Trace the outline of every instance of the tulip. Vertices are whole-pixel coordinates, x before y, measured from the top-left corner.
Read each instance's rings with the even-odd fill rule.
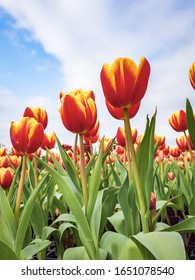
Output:
[[[9,167],[5,168],[4,167],[0,168],[0,184],[3,189],[8,189],[10,187],[14,177],[14,173],[13,169],[12,169]]]
[[[189,72],[189,76],[190,82],[194,90],[195,88],[195,63],[194,61],[190,67]]]
[[[170,147],[169,151],[171,156],[175,158],[178,158],[181,153],[181,152],[179,148],[180,147]]]
[[[5,168],[9,167],[9,157],[7,156],[1,156],[0,159],[0,167],[5,167]]]
[[[182,135],[176,138],[176,142],[178,146],[181,150],[186,151],[188,148],[188,146],[185,135]]]
[[[87,98],[88,94],[82,90],[78,90],[74,91],[69,93],[70,94],[65,94],[63,98],[61,99],[61,103],[62,103],[59,109],[59,112],[63,123],[65,127],[65,128],[74,133],[79,134],[84,134],[95,124],[97,115],[96,105],[94,101],[90,96],[88,97]]]
[[[118,145],[121,145],[119,146],[125,147],[126,145],[125,130],[123,127],[119,127],[117,130],[116,137]],[[137,136],[137,130],[135,129],[131,129],[132,139],[133,139],[133,143],[135,143]]]
[[[150,210],[155,210],[156,208],[156,197],[154,193],[152,192],[151,191],[150,202]]]
[[[150,66],[146,58],[142,57],[138,66],[136,65],[134,61],[129,58],[123,58],[119,57],[110,65],[107,63],[103,65],[100,76],[104,95],[106,99],[112,106],[120,108],[128,108],[132,106],[141,101],[146,91],[148,83],[150,72]]]
[[[169,121],[170,124],[173,129],[178,132],[183,132],[187,130],[187,123],[186,116],[186,112],[182,110],[180,110],[174,113],[170,116]]]
[[[48,122],[48,116],[46,110],[38,107],[38,108],[27,107],[24,112],[23,117],[31,117],[37,120],[37,122],[42,124],[44,128],[44,130],[47,126]]]
[[[7,155],[6,154],[6,149],[2,147],[0,149],[0,157],[3,156]]]
[[[174,173],[171,171],[167,173],[168,178],[169,180],[173,180],[175,177]]]
[[[23,154],[28,154],[36,152],[38,148],[39,148],[41,144],[43,139],[44,131],[42,124],[38,123],[34,118],[27,117],[23,117],[17,124],[14,122],[11,123],[10,132],[10,136],[12,144],[15,150]]]
[[[12,122],[10,128],[10,136],[12,144],[15,150],[23,154],[22,167],[22,169],[19,183],[17,197],[16,196],[15,212],[15,216],[17,224],[19,220],[20,205],[22,197],[22,193],[25,179],[26,169],[26,158],[28,154],[31,154],[36,152],[40,146],[42,142],[44,133],[44,129],[42,124],[37,122],[35,118],[27,117],[23,117],[18,123]],[[38,177],[35,177],[35,181],[36,179]],[[34,170],[35,172],[35,167]]]
[[[55,135],[54,133],[46,134],[44,133],[43,139],[41,144],[41,148],[45,150],[47,149],[51,150],[50,149],[54,148],[56,141]]]

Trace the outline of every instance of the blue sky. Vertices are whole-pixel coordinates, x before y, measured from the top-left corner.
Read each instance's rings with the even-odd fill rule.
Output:
[[[140,111],[132,121],[132,127],[137,128],[139,134],[143,133],[147,114],[151,117],[157,107],[157,112],[156,134],[165,136],[168,145],[175,145],[175,138],[180,135],[172,130],[168,122],[168,117],[174,112],[184,108],[187,96],[195,109],[195,93],[190,84],[188,75],[189,67],[195,60],[195,1],[173,0],[158,1],[154,0],[119,1],[115,0],[55,0],[0,0],[0,96],[1,100],[0,111],[0,143],[10,145],[9,128],[11,121],[19,121],[26,106],[45,108],[48,112],[49,122],[46,132],[55,131],[62,143],[72,144],[74,136],[63,127],[58,112],[60,104],[59,93],[62,89],[66,92],[80,88],[87,90],[92,89],[96,96],[96,100],[100,122],[100,136],[114,137],[118,127],[124,124],[112,118],[107,111],[100,81],[100,71],[104,62],[112,63],[114,59],[120,56],[126,56],[131,58],[138,64],[141,56],[145,56],[151,64],[151,74],[147,91],[141,105]]]

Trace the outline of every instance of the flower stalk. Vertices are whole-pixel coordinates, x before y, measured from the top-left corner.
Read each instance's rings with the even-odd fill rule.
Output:
[[[86,209],[87,209],[88,197],[87,185],[86,180],[85,163],[84,151],[83,134],[79,134],[80,148],[80,172],[82,188],[83,193],[83,197],[85,208]]]
[[[141,219],[142,227],[144,233],[146,233],[149,231],[148,226],[148,224],[146,216],[146,207],[143,194],[141,187],[139,176],[137,161],[133,143],[133,140],[131,132],[131,127],[128,114],[128,109],[126,108],[124,108],[124,123],[126,140],[128,165],[129,181],[130,183],[131,173],[131,162],[132,160],[133,173],[137,195],[139,203]]]
[[[19,221],[20,207],[22,196],[23,188],[25,179],[26,171],[26,162],[27,156],[28,155],[24,154],[22,160],[22,167],[20,179],[19,184],[17,196],[16,200],[15,209],[14,216],[15,214],[16,223],[18,224]]]

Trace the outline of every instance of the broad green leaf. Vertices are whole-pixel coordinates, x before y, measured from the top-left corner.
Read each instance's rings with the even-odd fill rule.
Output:
[[[99,154],[96,160],[96,162],[93,168],[91,177],[90,178],[88,184],[88,197],[87,212],[87,216],[90,221],[91,217],[94,207],[97,197],[100,186],[101,178],[102,159],[101,146],[100,149]]]
[[[1,240],[0,241],[0,260],[19,260],[19,258],[16,254],[6,243]]]
[[[139,211],[136,204],[135,188],[134,187],[132,183],[129,187],[129,185],[123,185],[119,191],[118,196],[118,200],[124,215],[125,220],[126,236],[130,236],[136,234],[140,231],[140,218]]]
[[[101,249],[103,249],[108,252],[108,258],[115,260],[142,260],[143,258],[141,253],[137,245],[129,238],[121,234],[115,232],[107,231],[103,236],[101,240],[100,245]]]
[[[69,185],[65,181],[63,176],[62,176],[55,170],[46,163],[40,159],[39,160],[40,162],[51,175],[56,182],[70,209],[72,213],[75,217],[78,225],[79,233],[81,239],[85,247],[90,259],[95,259],[96,257],[96,249],[92,235],[90,230],[89,225],[79,202],[73,191]]]
[[[48,173],[39,183],[36,187],[32,194],[30,196],[22,212],[21,216],[19,220],[18,230],[17,231],[15,245],[15,252],[19,255],[22,249],[23,243],[28,226],[31,216],[36,200],[37,197],[41,189],[44,185],[47,179]]]
[[[184,244],[183,240],[179,233],[175,232],[150,232],[145,234],[141,233],[138,234],[133,236],[132,239],[137,241],[137,245],[138,245],[141,251],[146,249],[153,255],[156,260],[185,260],[186,256]]]
[[[187,98],[186,100],[186,115],[188,130],[191,140],[194,146],[195,146],[195,122],[193,110],[190,102]]]
[[[33,255],[34,255],[49,247],[49,245],[52,243],[48,240],[45,240],[38,239],[34,240],[27,246],[22,250],[21,254],[23,258],[23,259],[28,260],[32,259]]]
[[[144,136],[141,142],[138,150],[136,155],[137,157],[138,168],[140,181],[140,185],[141,185],[145,200],[145,204],[147,207],[147,209],[149,209],[151,192],[153,191],[154,181],[153,169],[154,159],[154,133],[155,129],[156,111],[155,113],[150,121],[148,117],[147,118],[146,126]],[[144,158],[144,163],[143,161]]]
[[[127,236],[126,228],[125,224],[125,220],[123,212],[120,210],[119,210],[110,217],[108,217],[108,219],[113,226],[116,232],[124,235]]]
[[[70,248],[66,249],[63,256],[63,260],[89,260],[89,258],[86,251],[84,247],[80,246],[81,247]],[[100,250],[101,260],[105,260],[107,256],[107,255],[106,251],[102,250]]]
[[[116,189],[118,188],[110,187],[109,188],[101,190],[98,193],[93,212],[91,218],[90,224],[92,232],[95,238],[95,239],[99,240],[99,238],[105,227],[108,221],[107,218],[108,216],[112,215],[113,212],[116,204],[117,199],[116,195],[118,190]]]
[[[6,226],[7,230],[7,234],[9,234],[11,240],[12,239],[14,241],[16,236],[16,232],[17,228],[16,227],[16,223],[14,215],[9,203],[8,199],[3,189],[0,186],[0,223],[2,218],[4,221],[4,226]]]
[[[51,225],[52,226],[56,224],[56,223],[63,222],[71,222],[76,223],[76,221],[75,216],[72,215],[68,213],[64,213],[66,214],[61,214],[60,216],[55,219]]]
[[[76,169],[72,161],[69,156],[63,148],[57,136],[55,134],[57,144],[59,149],[62,160],[67,171],[74,185],[77,189],[79,192],[81,189],[81,185],[77,170]]]
[[[162,230],[163,231],[170,232],[172,231],[177,232],[182,234],[185,233],[195,232],[195,216],[189,216],[188,218],[172,226],[168,227],[167,228]]]

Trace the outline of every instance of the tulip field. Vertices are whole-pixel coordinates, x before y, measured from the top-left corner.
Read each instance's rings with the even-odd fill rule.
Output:
[[[45,133],[48,122],[48,115],[44,108],[26,107],[19,122],[11,122],[9,134],[12,146],[10,150],[4,147],[0,147],[0,260],[145,260],[193,260],[192,251],[195,255],[195,114],[189,99],[186,99],[186,107],[172,114],[168,121],[173,130],[178,132],[175,147],[169,147],[166,143],[166,138],[155,133],[156,111],[152,117],[146,117],[145,130],[140,136],[136,129],[131,127],[131,120],[137,113],[148,86],[150,75],[150,64],[144,56],[137,66],[131,58],[116,58],[112,64],[105,63],[102,67],[100,74],[102,89],[102,97],[111,116],[121,122],[121,126],[117,128],[115,138],[100,137],[101,133],[94,91],[78,89],[68,93],[61,91],[59,95],[59,121],[63,122],[64,128],[75,135],[75,141],[71,145],[63,144],[55,133]],[[195,61],[189,68],[189,82],[192,86],[192,95],[195,88]]]

